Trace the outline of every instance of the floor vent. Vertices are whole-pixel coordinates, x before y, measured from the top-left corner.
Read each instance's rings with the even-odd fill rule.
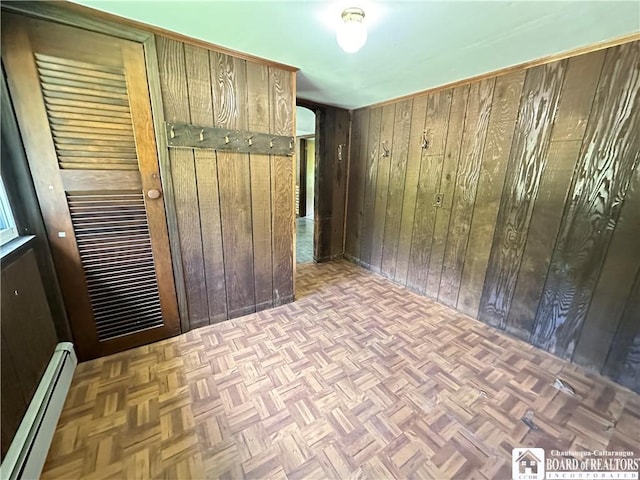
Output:
[[[77,363],[77,358],[74,351],[72,343],[65,342],[58,344],[14,438],[0,467],[0,478],[6,480],[39,478],[66,398]]]

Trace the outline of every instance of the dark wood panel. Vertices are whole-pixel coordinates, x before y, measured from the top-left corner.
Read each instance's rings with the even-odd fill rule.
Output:
[[[640,393],[640,269],[637,274],[621,320],[618,329],[611,345],[607,359],[602,373],[611,377],[616,381],[639,393]]]
[[[373,224],[376,193],[378,162],[378,152],[380,135],[382,108],[373,108],[370,113],[368,140],[366,154],[366,160],[363,213],[363,217],[360,260],[364,265],[369,266],[371,261],[371,257],[373,236]]]
[[[181,317],[182,331],[189,331],[191,322],[195,325],[207,324],[209,320],[208,302],[205,281],[204,263],[198,205],[194,158],[192,151],[184,149],[171,149],[169,153],[174,191],[175,205],[183,263],[188,311],[188,316]],[[179,42],[158,36],[157,41],[158,62],[165,117],[167,121],[191,121],[189,107],[184,51],[184,46]]]
[[[218,175],[223,246],[225,266],[225,278],[227,297],[227,311],[230,318],[241,316],[255,310],[255,296],[253,244],[249,154],[218,151],[216,155],[218,163]],[[210,52],[211,79],[213,91],[214,123],[217,127],[246,130],[248,126],[247,108],[246,62],[226,55]]]
[[[271,307],[273,303],[272,239],[271,226],[271,156],[261,155],[250,155],[251,198],[252,208],[253,240],[255,294],[256,311]],[[270,133],[269,71],[268,67],[252,63],[247,63],[247,84],[249,100],[248,118],[250,131]]]
[[[333,185],[336,166],[336,154],[337,146],[335,131],[338,111],[333,108],[321,108],[316,110],[317,122],[316,134],[317,150],[315,184],[315,201],[314,206],[315,214],[314,237],[314,257],[316,261],[328,261],[331,257],[331,249],[333,214]]]
[[[29,248],[7,262],[3,260],[1,279],[2,385],[2,455],[4,455],[52,355],[58,340],[33,249]]]
[[[599,371],[603,367],[609,350],[623,315],[627,301],[631,294],[635,277],[640,268],[640,242],[638,238],[640,231],[640,168],[636,167],[635,172],[624,200],[618,221],[615,227],[602,269],[574,352],[573,361],[588,368]]]
[[[425,291],[427,295],[437,299],[444,256],[446,238],[449,224],[454,188],[460,155],[460,151],[469,94],[469,84],[453,89],[448,129],[444,157],[440,168],[441,174],[436,176],[440,179],[434,185],[439,186],[432,194],[428,191],[428,196],[425,200],[427,205],[431,204],[431,210],[435,216],[430,250],[428,260],[428,267],[419,267],[428,272]],[[433,208],[434,197],[436,193],[442,195],[442,205],[437,208]],[[426,159],[432,159],[437,157],[430,156]],[[417,229],[414,225],[414,237]]]
[[[294,206],[294,191],[295,166],[293,157],[274,157],[272,170],[271,183],[273,262],[273,301],[275,306],[292,301],[294,294],[293,274],[294,270],[293,259],[293,249],[295,213]],[[294,78],[291,73],[276,69],[270,67],[270,109],[271,127],[274,134],[294,136],[293,125],[294,94],[292,83]]]
[[[395,277],[396,264],[398,249],[404,190],[406,176],[412,108],[412,98],[397,104],[396,108],[393,135],[391,143],[393,147],[390,157],[390,167],[383,241],[383,249],[381,270],[384,275],[391,278]]]
[[[640,79],[636,68],[640,61],[640,41],[610,49],[607,53],[586,132],[581,157],[574,174],[569,203],[565,212],[537,315],[531,339],[533,343],[563,358],[571,358],[577,337],[582,327],[618,216],[634,170],[640,161]]]
[[[569,59],[559,102],[545,169],[542,174],[538,195],[530,223],[526,246],[524,251],[511,306],[506,322],[506,331],[522,339],[528,340],[540,299],[561,219],[572,175],[580,150],[584,132],[604,58],[604,52],[597,52],[591,55]]]
[[[472,84],[470,90],[461,149],[448,232],[438,295],[438,301],[454,308],[457,304],[458,295],[475,201],[477,186],[480,174],[483,154],[491,109],[495,79],[488,79],[481,82]]]
[[[473,317],[477,317],[498,212],[515,126],[525,75],[524,71],[498,77],[496,81],[481,169],[478,182],[476,197],[458,298],[457,309]]]
[[[522,261],[518,272],[512,300],[505,322],[505,329],[511,334],[524,340],[529,338],[542,292],[556,238],[562,217],[562,213],[576,160],[580,152],[581,140],[564,142],[551,142],[547,154],[547,165],[541,179],[536,202],[529,226],[526,244],[522,256]]]
[[[332,188],[331,195],[331,226],[330,247],[329,254],[330,258],[339,258],[344,252],[344,234],[345,208],[347,181],[347,169],[349,150],[349,140],[350,114],[348,110],[340,109],[336,109],[335,123],[335,127],[333,131],[334,141],[334,149],[329,157],[334,163],[331,181]]]
[[[514,290],[518,271],[520,267],[532,213],[538,193],[541,176],[546,164],[548,147],[565,69],[565,61],[531,69],[527,72],[519,115],[515,131],[509,166],[496,226],[494,238],[479,311],[479,319],[494,326],[504,329]]]
[[[462,95],[456,96],[456,103],[452,105],[453,92],[449,90],[430,94],[427,98],[423,132],[419,132],[422,155],[415,202],[415,210],[409,255],[409,263],[406,286],[420,292],[425,292],[437,214],[437,210],[434,206],[434,197],[439,191],[443,169],[445,162],[443,153],[448,130],[447,123],[452,115],[461,114],[463,119],[465,106],[461,107],[458,102]],[[422,133],[428,134],[429,142],[427,148],[422,148]],[[457,108],[456,112],[451,113],[451,108]],[[460,94],[464,93],[461,89]]]
[[[353,113],[351,136],[351,148],[349,154],[349,178],[347,208],[347,216],[345,237],[345,254],[353,258],[360,258],[360,251],[364,196],[364,185],[366,166],[366,156],[368,140],[370,109],[360,109]]]
[[[373,220],[372,243],[370,265],[373,270],[379,272],[381,268],[384,243],[384,237],[388,192],[391,157],[393,149],[393,135],[395,123],[396,104],[382,106],[381,124],[378,150],[377,169],[377,173],[375,189],[375,198]]]
[[[217,164],[215,151],[195,149],[194,154],[198,206],[201,229],[201,235],[208,306],[208,319],[193,319],[189,327],[193,328],[227,319],[227,307],[222,242]],[[186,78],[191,119],[194,124],[204,125],[214,125],[210,63],[208,51],[201,48],[185,45]]]
[[[403,198],[395,273],[395,281],[406,285],[409,266],[409,260],[416,207],[416,200],[422,155],[423,155],[422,140],[426,115],[428,97],[424,95],[413,99],[411,117],[408,152],[405,177]]]

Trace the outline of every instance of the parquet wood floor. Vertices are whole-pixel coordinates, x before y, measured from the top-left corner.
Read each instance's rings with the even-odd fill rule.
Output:
[[[43,478],[216,478],[363,479],[404,478],[511,479],[511,447],[520,446],[568,449],[640,449],[640,399],[637,395],[471,319],[410,292],[347,262],[330,263],[298,265],[298,300],[292,304],[204,328],[171,339],[79,365],[44,469]],[[552,385],[558,375],[576,390],[575,398],[555,389]],[[528,413],[539,428],[533,431],[520,419]]]

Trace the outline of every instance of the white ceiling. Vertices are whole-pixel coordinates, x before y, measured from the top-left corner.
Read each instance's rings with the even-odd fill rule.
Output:
[[[616,1],[469,1],[443,0],[439,1],[357,0],[317,1],[293,0],[284,1],[204,0],[195,1],[109,0],[80,0],[79,3],[257,56],[298,67],[297,93],[298,97],[347,108],[361,107],[553,54],[640,31],[640,0]],[[335,25],[343,8],[357,5],[365,9],[369,37],[367,44],[356,54],[343,53],[335,42]]]

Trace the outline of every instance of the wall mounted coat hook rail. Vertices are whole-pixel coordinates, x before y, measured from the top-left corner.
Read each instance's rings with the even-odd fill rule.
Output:
[[[186,148],[209,149],[247,153],[273,155],[290,156],[294,154],[294,138],[289,136],[274,136],[273,134],[224,129],[177,122],[166,122],[165,126],[168,146],[175,148]]]

